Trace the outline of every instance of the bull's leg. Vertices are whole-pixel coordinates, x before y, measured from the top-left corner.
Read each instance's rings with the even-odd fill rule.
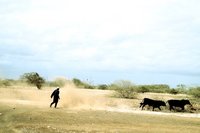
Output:
[[[142,101],[140,104],[140,105],[139,109],[143,104]]]
[[[159,107],[158,107],[161,112],[161,110],[160,105]]]
[[[146,104],[143,104],[142,107],[142,111],[143,109]]]
[[[182,111],[184,110],[184,106],[181,107]]]
[[[170,104],[170,112],[173,108]]]

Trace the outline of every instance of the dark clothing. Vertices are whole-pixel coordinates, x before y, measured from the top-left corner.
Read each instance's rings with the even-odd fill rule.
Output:
[[[54,90],[52,94],[51,95],[51,99],[53,96],[53,102],[50,104],[50,108],[54,103],[55,105],[55,109],[57,106],[58,100],[60,99],[59,94],[59,88],[55,90]]]

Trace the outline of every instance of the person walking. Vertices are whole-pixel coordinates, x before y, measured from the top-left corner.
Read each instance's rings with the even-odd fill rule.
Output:
[[[59,94],[59,87],[57,87],[53,92],[51,95],[51,99],[53,96],[53,102],[50,104],[50,108],[54,103],[55,105],[55,109],[57,106],[58,100],[60,99]]]

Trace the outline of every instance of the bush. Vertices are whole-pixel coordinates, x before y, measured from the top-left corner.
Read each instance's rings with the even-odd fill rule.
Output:
[[[78,87],[83,87],[84,85],[82,81],[76,78],[75,78],[72,80],[74,84]]]
[[[80,80],[76,78],[75,78],[72,80],[75,85],[76,86],[80,88],[91,89],[95,89],[95,86],[88,84],[90,83],[83,82]]]
[[[122,98],[133,99],[137,97],[137,92],[136,94],[137,87],[134,85],[129,81],[121,80],[122,81],[118,81],[111,85],[112,89],[114,89],[116,93],[115,96],[115,97]]]
[[[134,99],[135,99],[137,94],[134,90],[135,89],[129,88],[117,88],[115,91],[117,92],[115,96],[116,97],[121,98]]]
[[[83,88],[88,89],[95,89],[95,86],[91,85],[87,83],[84,83],[84,84]]]
[[[107,90],[108,88],[109,87],[105,84],[101,84],[103,85],[99,85],[97,88],[101,90]]]
[[[172,88],[169,92],[170,94],[174,94],[175,95],[179,93],[179,91],[178,90],[173,88],[173,90]]]
[[[0,86],[6,87],[9,86],[13,85],[15,81],[11,79],[0,79]]]
[[[61,87],[65,86],[67,80],[63,78],[57,78],[53,81],[51,81],[47,84],[50,86],[55,87]]]
[[[138,91],[139,92],[147,92],[162,93],[167,93],[171,90],[170,89],[169,85],[161,84],[157,84],[153,85],[143,85],[139,86]]]
[[[200,98],[200,87],[195,87],[197,88],[190,88],[189,90],[189,94],[194,96],[196,98]]]
[[[187,94],[188,92],[186,85],[180,84],[178,86],[177,84],[176,90],[179,92],[177,93]]]
[[[148,87],[146,86],[139,86],[137,90],[137,92],[142,93],[149,92],[150,91]]]

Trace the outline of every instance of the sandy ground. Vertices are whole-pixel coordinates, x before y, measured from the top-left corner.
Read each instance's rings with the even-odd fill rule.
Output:
[[[140,102],[142,98],[147,96],[142,96],[140,95],[138,100],[119,99],[115,98],[110,98],[113,93],[112,91],[104,90],[94,90],[82,89],[78,89],[73,86],[68,85],[60,89],[60,96],[61,98],[58,104],[58,108],[60,109],[81,110],[101,110],[113,112],[135,113],[139,114],[160,115],[175,116],[183,117],[200,118],[200,114],[198,113],[190,113],[170,112],[150,111],[146,110],[140,111],[142,110],[138,107]],[[4,104],[8,104],[12,106],[14,108],[18,106],[19,105],[31,106],[35,106],[41,108],[49,108],[49,104],[53,101],[50,97],[51,94],[54,89],[55,88],[45,88],[42,90],[38,90],[35,88],[21,88],[18,87],[14,88],[0,88],[0,103]],[[166,94],[166,95],[161,94],[161,95],[155,97],[160,97],[164,99],[169,98],[170,98],[170,95]]]

